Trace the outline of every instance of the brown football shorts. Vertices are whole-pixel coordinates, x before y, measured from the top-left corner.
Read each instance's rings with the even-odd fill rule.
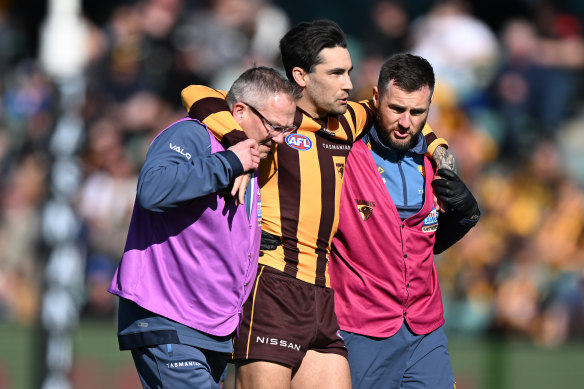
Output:
[[[239,330],[239,335],[235,337],[233,359],[237,362],[244,360],[259,360],[278,363],[297,369],[308,350],[313,350],[318,352],[339,354],[347,358],[348,353],[343,341],[339,334],[339,328],[334,308],[334,293],[332,289],[313,285],[297,279],[268,266],[260,265],[252,292],[244,305],[243,320]]]

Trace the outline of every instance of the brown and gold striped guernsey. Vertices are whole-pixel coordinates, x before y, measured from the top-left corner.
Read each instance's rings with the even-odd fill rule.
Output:
[[[369,129],[373,122],[374,115],[368,102],[350,102],[347,111],[344,115],[329,116],[326,121],[311,117],[298,107],[293,124],[298,125],[298,131],[287,136],[283,144],[275,145],[271,154],[260,163],[260,179],[262,210],[262,229],[272,234],[282,237],[283,245],[272,251],[265,251],[259,262],[309,283],[329,287],[327,264],[331,241],[338,225],[340,195],[346,159],[353,143],[362,132]],[[225,92],[193,84],[182,91],[183,104],[191,116],[203,122],[225,147],[246,137],[241,128],[231,115],[224,100]],[[447,145],[444,140],[437,137],[427,125],[423,131],[432,152],[439,145]]]

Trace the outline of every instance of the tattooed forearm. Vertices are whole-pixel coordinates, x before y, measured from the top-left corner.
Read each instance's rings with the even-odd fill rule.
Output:
[[[432,156],[436,163],[439,169],[442,168],[448,169],[457,172],[456,168],[455,159],[453,155],[443,146],[438,146],[435,150]]]

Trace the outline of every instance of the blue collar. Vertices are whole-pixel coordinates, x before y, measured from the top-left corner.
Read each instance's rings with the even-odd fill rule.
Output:
[[[397,160],[402,159],[406,156],[422,155],[427,152],[428,148],[425,138],[421,132],[418,136],[418,141],[414,147],[404,153],[399,152],[384,144],[380,139],[376,128],[372,127],[368,134],[363,137],[363,141],[366,143],[370,143],[375,152],[382,156],[391,160]]]

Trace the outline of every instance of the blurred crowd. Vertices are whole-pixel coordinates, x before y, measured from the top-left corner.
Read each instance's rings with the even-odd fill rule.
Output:
[[[349,39],[354,67],[352,99],[369,99],[382,62],[393,53],[407,51],[426,57],[435,67],[437,82],[429,122],[437,133],[448,140],[460,173],[478,198],[483,214],[480,223],[467,237],[436,259],[446,308],[447,330],[474,335],[487,334],[522,337],[549,348],[584,335],[584,13],[568,1],[515,1],[523,11],[501,16],[496,27],[486,22],[473,8],[473,2],[454,0],[429,1],[425,12],[411,13],[405,0],[383,0],[367,3],[369,18],[350,30]],[[140,168],[149,142],[165,126],[186,114],[180,103],[180,90],[190,84],[205,84],[225,90],[241,71],[255,64],[280,68],[278,43],[281,36],[296,22],[317,18],[308,9],[294,21],[282,2],[263,0],[129,0],[118,2],[98,2],[83,2],[86,93],[82,111],[85,138],[79,158],[83,171],[83,182],[73,202],[84,227],[79,237],[87,248],[82,317],[113,320],[116,300],[105,291],[123,250]],[[25,50],[37,38],[23,20],[27,13],[14,12],[13,1],[0,2],[0,321],[33,324],[37,319],[46,253],[41,232],[42,205],[51,193],[48,183],[52,161],[48,148],[59,107],[59,93],[35,50]]]

